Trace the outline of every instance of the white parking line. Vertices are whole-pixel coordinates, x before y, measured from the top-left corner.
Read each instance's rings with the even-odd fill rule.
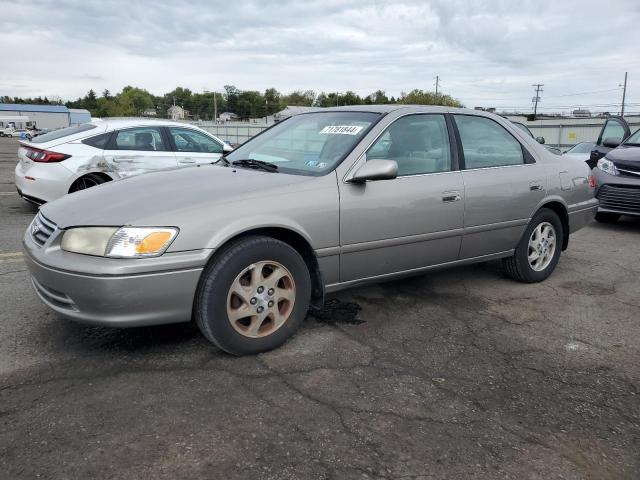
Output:
[[[3,253],[0,253],[0,258],[22,257],[23,256],[22,252],[7,252]]]
[[[0,196],[16,195],[18,193],[16,192],[0,192]]]

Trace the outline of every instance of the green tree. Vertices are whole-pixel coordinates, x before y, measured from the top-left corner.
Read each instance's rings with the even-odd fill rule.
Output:
[[[403,92],[399,100],[400,103],[408,104],[427,105],[442,105],[456,107],[461,107],[462,105],[459,101],[448,95],[439,93],[437,96],[434,92],[429,92],[418,89],[414,89],[407,94]]]

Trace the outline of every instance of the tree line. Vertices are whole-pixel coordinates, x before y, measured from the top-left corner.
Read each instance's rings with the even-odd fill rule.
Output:
[[[10,103],[64,105],[70,108],[85,108],[95,117],[134,116],[154,115],[163,118],[167,117],[169,108],[173,105],[177,105],[187,110],[192,118],[198,120],[213,120],[216,105],[218,115],[223,112],[231,112],[243,119],[264,117],[282,110],[287,106],[308,106],[327,107],[339,105],[400,104],[442,105],[458,107],[463,105],[450,95],[417,89],[402,93],[397,97],[386,95],[385,91],[379,90],[363,97],[350,90],[342,93],[330,92],[321,92],[317,94],[312,90],[300,90],[284,94],[272,87],[263,91],[241,90],[234,86],[224,86],[224,92],[193,92],[187,88],[179,87],[161,96],[154,95],[144,89],[131,86],[124,87],[121,92],[114,94],[105,89],[99,97],[92,88],[84,97],[64,102],[58,97],[49,98],[45,97],[25,98],[4,96],[0,97],[0,103]]]

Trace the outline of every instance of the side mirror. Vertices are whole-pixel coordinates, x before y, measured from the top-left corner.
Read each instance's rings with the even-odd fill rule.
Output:
[[[227,144],[223,144],[223,152],[226,153],[233,151],[234,149],[233,147]]]
[[[536,141],[541,144],[545,144],[545,138],[541,136],[539,136],[535,138]]]
[[[610,148],[615,148],[619,146],[621,142],[621,138],[611,137],[604,139],[603,146]]]
[[[356,171],[350,181],[356,183],[362,183],[368,181],[393,179],[397,177],[398,167],[397,162],[392,160],[378,159],[372,159],[374,160],[369,160]]]

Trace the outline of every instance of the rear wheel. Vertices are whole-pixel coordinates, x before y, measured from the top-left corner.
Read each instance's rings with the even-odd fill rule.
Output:
[[[69,191],[69,193],[75,192],[81,190],[93,187],[106,182],[109,181],[100,175],[94,173],[90,173],[79,178],[73,183]]]
[[[561,251],[563,235],[563,229],[562,224],[557,214],[551,210],[545,208],[536,213],[527,227],[512,257],[503,259],[503,269],[508,276],[516,280],[527,283],[533,283],[542,281],[549,277],[558,263]]]
[[[618,221],[621,215],[620,214],[605,212],[598,212],[595,217],[595,218],[598,222],[605,223],[614,223]]]
[[[311,289],[310,275],[305,261],[297,251],[284,242],[269,237],[257,236],[243,239],[229,246],[205,269],[195,300],[195,320],[203,335],[222,350],[235,355],[253,354],[273,349],[283,344],[301,325],[306,315],[310,299]]]

